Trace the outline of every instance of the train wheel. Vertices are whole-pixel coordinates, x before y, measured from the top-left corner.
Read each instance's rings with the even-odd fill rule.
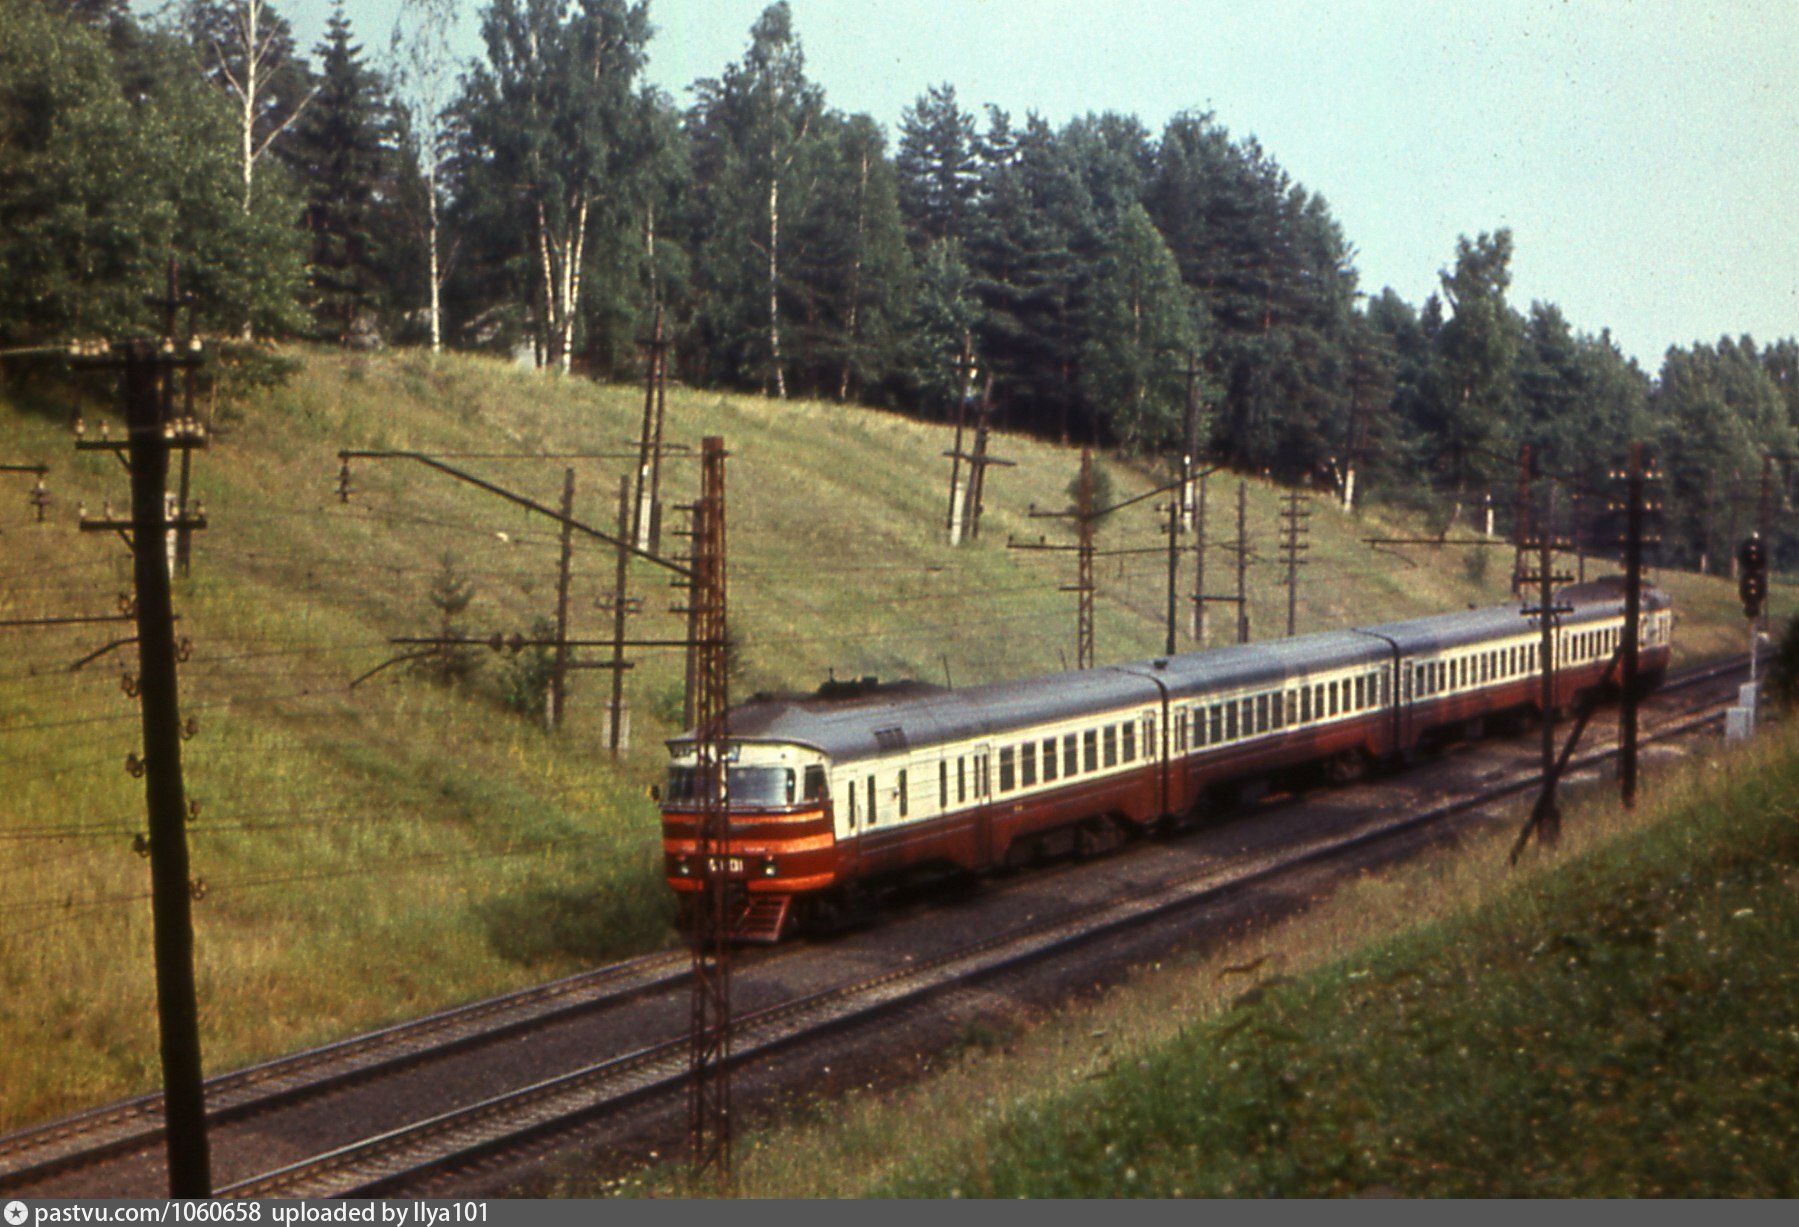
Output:
[[[1123,833],[1116,823],[1108,819],[1096,819],[1082,825],[1077,833],[1075,847],[1077,855],[1084,859],[1105,855],[1117,849],[1123,843]]]
[[[1360,748],[1343,751],[1327,760],[1324,767],[1325,778],[1333,785],[1346,785],[1362,779],[1367,772],[1367,757]]]

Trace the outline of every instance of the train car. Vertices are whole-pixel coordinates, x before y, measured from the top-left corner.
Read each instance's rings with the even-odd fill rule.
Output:
[[[831,923],[865,910],[872,891],[922,874],[987,872],[1066,852],[1095,854],[1156,826],[1193,821],[1222,799],[1251,794],[1294,772],[1320,772],[1337,783],[1353,779],[1370,763],[1395,761],[1436,742],[1478,735],[1493,716],[1541,714],[1540,622],[1516,604],[955,690],[914,682],[830,683],[811,696],[760,696],[728,712],[726,750],[730,830],[722,867],[733,883],[743,940],[775,941],[798,923]],[[1555,660],[1553,704],[1558,710],[1617,691],[1625,611],[1622,582],[1607,580],[1565,588],[1557,597],[1565,608],[1551,632]],[[686,899],[702,888],[696,841],[701,810],[693,733],[669,741],[672,763],[662,799],[666,873],[671,887]],[[1645,692],[1660,683],[1671,655],[1673,610],[1664,592],[1644,589],[1638,672]]]

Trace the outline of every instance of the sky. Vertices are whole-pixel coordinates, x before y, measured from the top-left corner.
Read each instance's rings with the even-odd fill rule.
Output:
[[[1136,115],[1154,132],[1181,110],[1209,110],[1236,137],[1254,136],[1295,180],[1325,198],[1355,249],[1362,290],[1390,287],[1416,306],[1437,288],[1459,237],[1509,227],[1514,237],[1512,304],[1551,301],[1583,332],[1610,328],[1621,349],[1655,372],[1667,347],[1748,333],[1763,343],[1799,332],[1799,6],[1794,0],[1344,0],[790,0],[810,75],[836,109],[866,113],[895,130],[902,110],[933,84],[951,83],[964,107],[981,115],[986,104],[1058,122],[1106,109]],[[650,78],[685,105],[690,84],[740,57],[764,0],[651,0]],[[345,0],[346,13],[371,56],[385,49],[399,0]],[[321,36],[331,0],[273,0],[308,48]],[[458,40],[475,56],[480,3],[464,3]]]

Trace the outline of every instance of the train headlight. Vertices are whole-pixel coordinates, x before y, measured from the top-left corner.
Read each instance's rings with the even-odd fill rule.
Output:
[[[677,863],[677,873],[681,876],[691,876],[691,866],[688,858],[681,858]]]
[[[777,867],[773,860],[769,860],[764,864],[763,871],[765,877],[776,877]]]

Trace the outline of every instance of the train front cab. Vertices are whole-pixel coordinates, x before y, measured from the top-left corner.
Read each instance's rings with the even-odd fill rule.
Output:
[[[824,755],[803,746],[738,742],[726,748],[729,833],[722,863],[736,901],[738,935],[749,940],[775,940],[787,925],[794,901],[830,889],[838,880],[839,851],[828,787],[828,766]],[[662,795],[663,845],[667,882],[683,902],[683,915],[705,884],[698,846],[704,803],[697,761],[689,744],[678,749]]]

